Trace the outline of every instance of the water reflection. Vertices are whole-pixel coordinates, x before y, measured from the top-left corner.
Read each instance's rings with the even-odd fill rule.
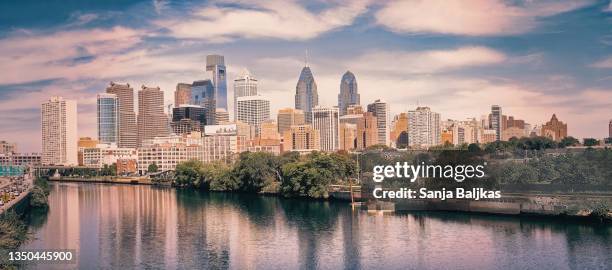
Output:
[[[413,269],[476,268],[499,269],[547,268],[567,269],[590,268],[609,268],[612,263],[612,226],[593,226],[571,222],[453,213],[425,213],[377,216],[352,211],[345,203],[317,202],[238,194],[210,193],[143,186],[94,184],[54,183],[52,187],[49,212],[30,215],[35,239],[23,248],[65,248],[78,250],[78,264],[71,267],[84,269],[105,268],[121,269],[141,268],[190,269],[198,268],[229,269],[355,269],[368,268]],[[66,269],[65,265],[56,268]]]

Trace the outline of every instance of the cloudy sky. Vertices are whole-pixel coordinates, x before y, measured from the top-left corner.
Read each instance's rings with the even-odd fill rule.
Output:
[[[56,94],[78,101],[79,135],[96,137],[95,118],[95,94],[103,91],[110,81],[128,82],[137,89],[142,85],[159,86],[165,91],[167,103],[171,103],[176,83],[210,78],[204,70],[206,54],[225,54],[230,81],[247,67],[260,81],[260,93],[271,98],[273,112],[282,107],[292,106],[295,87],[307,49],[322,105],[336,105],[341,75],[348,69],[356,75],[363,105],[379,98],[388,101],[394,114],[425,105],[442,114],[442,118],[461,119],[487,114],[492,104],[500,104],[505,114],[524,119],[532,124],[542,124],[554,113],[569,125],[569,134],[578,137],[607,137],[607,125],[612,116],[612,5],[607,1],[434,0],[412,1],[269,1],[141,1],[125,0],[103,1],[61,0],[36,1],[0,1],[0,139],[17,142],[21,151],[40,151],[40,103]],[[228,94],[230,101],[234,91],[230,85]]]

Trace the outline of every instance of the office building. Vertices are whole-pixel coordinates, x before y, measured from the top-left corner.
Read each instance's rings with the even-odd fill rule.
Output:
[[[356,106],[352,107],[350,106],[347,110],[347,115],[340,117],[340,124],[352,124],[356,126],[356,144],[355,149],[360,151],[365,149],[371,146],[378,144],[378,133],[377,118],[370,112],[363,112],[360,106]]]
[[[302,69],[300,74],[298,82],[296,86],[295,101],[295,109],[303,110],[305,117],[305,122],[309,124],[312,123],[312,109],[318,105],[318,97],[317,86],[315,80],[311,71],[310,67],[306,66]]]
[[[187,83],[178,83],[174,94],[174,107],[180,107],[180,105],[182,105],[191,104],[191,98],[192,88],[191,90],[192,85]]]
[[[99,144],[94,147],[90,147],[82,149],[83,157],[83,166],[94,168],[101,168],[105,165],[109,166],[114,163],[116,164],[119,159],[137,159],[137,153],[136,149],[132,148],[119,148],[114,144]]]
[[[378,140],[378,144],[389,146],[390,136],[389,126],[390,122],[389,108],[389,104],[379,99],[373,103],[368,105],[367,110],[375,116],[377,120]]]
[[[17,152],[17,147],[16,143],[12,143],[5,141],[0,141],[0,154],[11,154]]]
[[[136,115],[134,109],[134,91],[129,84],[120,84],[112,82],[106,89],[106,93],[115,94],[118,99],[118,146],[122,148],[136,148],[138,141]]]
[[[227,103],[227,85],[226,76],[227,72],[226,67],[224,61],[224,56],[218,55],[208,55],[206,58],[206,70],[212,72],[212,81],[214,88],[215,108],[220,108],[228,110]]]
[[[119,135],[119,110],[118,97],[114,94],[102,93],[97,95],[97,121],[98,139],[101,143],[110,144],[112,143],[117,144]]]
[[[357,143],[357,127],[355,124],[345,123],[339,123],[339,130],[338,134],[339,150],[350,151],[356,149]]]
[[[408,111],[408,137],[410,147],[419,148],[428,148],[440,144],[441,137],[440,122],[440,116],[438,113],[431,111],[429,107],[417,107],[416,110]]]
[[[245,136],[239,135],[237,127],[235,124],[228,124],[224,125],[215,125],[205,126],[203,138],[204,150],[204,155],[203,162],[208,163],[218,161],[226,163],[230,163],[236,160],[236,159],[240,153],[246,151],[246,140]]]
[[[358,92],[358,87],[356,79],[353,73],[348,70],[342,77],[340,85],[340,92],[338,96],[338,104],[340,116],[347,114],[347,108],[351,105],[360,105],[360,95]]]
[[[171,125],[172,132],[176,134],[187,134],[193,132],[201,132],[204,125],[206,125],[206,113],[204,108],[200,106],[194,105],[187,105],[183,104],[178,107],[173,109]]]
[[[491,109],[491,113],[489,119],[489,124],[490,128],[496,131],[496,139],[497,141],[501,140],[503,128],[502,121],[502,110],[500,106],[498,105],[492,105]]]
[[[308,153],[320,150],[320,146],[319,131],[315,129],[310,125],[295,125],[289,128],[283,135],[283,151],[294,151],[302,153]]]
[[[158,171],[162,171],[175,170],[179,163],[191,160],[203,160],[204,156],[204,150],[202,134],[195,132],[191,134],[163,136],[150,139],[145,139],[137,150],[137,164],[139,173],[143,174],[147,172],[149,165],[154,164],[158,165]]]
[[[247,96],[255,96],[258,94],[257,90],[257,86],[258,82],[256,78],[245,69],[241,73],[234,81],[234,120],[237,120],[237,108],[236,104],[237,102],[237,98]]]
[[[301,125],[305,124],[305,116],[303,111],[301,110],[290,108],[283,108],[278,111],[277,116],[278,132],[282,135],[286,131],[293,125]]]
[[[228,124],[229,122],[229,112],[225,109],[221,108],[217,108],[215,111],[215,123],[213,123],[217,125],[222,124]]]
[[[401,113],[396,115],[391,123],[390,128],[390,140],[391,146],[399,148],[405,148],[408,143],[407,138],[408,140],[408,117],[407,113]]]
[[[41,153],[18,153],[13,153],[0,154],[0,166],[41,166]]]
[[[312,111],[312,124],[313,128],[319,131],[319,137],[320,141],[319,146],[322,151],[335,151],[339,149],[338,135],[339,127],[339,111],[337,107],[328,108],[316,106]]]
[[[194,81],[192,85],[191,100],[191,104],[203,107],[205,109],[206,117],[206,124],[211,125],[216,123],[216,105],[214,87],[212,81],[208,80],[200,80],[198,81]]]
[[[99,144],[99,141],[91,138],[92,137],[80,137],[77,143],[78,155],[77,153],[78,163],[79,166],[83,166],[83,149],[88,148],[92,148]]]
[[[41,160],[43,165],[59,165],[70,166],[78,164],[77,143],[77,103],[73,100],[66,100],[61,97],[53,96],[47,102],[43,103],[41,107],[42,152]]]
[[[255,127],[255,132],[257,136],[260,131],[260,125],[262,122],[270,119],[270,101],[266,99],[261,96],[245,96],[241,97],[238,97],[236,102],[237,120],[248,124]]]
[[[168,119],[164,111],[164,96],[159,87],[147,87],[143,85],[141,90],[138,93],[138,98],[139,100],[138,105],[139,111],[137,120],[138,126],[138,145],[141,146],[143,141],[157,137],[167,136],[169,134],[168,125]]]
[[[557,119],[556,114],[553,114],[550,121],[549,121],[544,125],[542,126],[541,131],[541,135],[544,136],[548,137],[555,141],[559,141],[564,138],[567,137],[567,124],[566,124],[561,121]]]

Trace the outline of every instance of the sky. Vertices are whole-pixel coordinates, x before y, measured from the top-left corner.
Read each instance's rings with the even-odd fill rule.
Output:
[[[533,125],[542,125],[554,114],[568,125],[569,136],[607,138],[608,124],[612,116],[612,6],[609,1],[546,1],[450,0],[380,1],[368,0],[292,1],[288,0],[214,1],[55,0],[41,1],[22,0],[18,1],[0,1],[0,139],[17,143],[20,152],[41,152],[40,105],[54,94],[78,101],[79,136],[96,137],[95,95],[104,91],[109,82],[129,82],[137,91],[143,85],[160,87],[165,93],[166,104],[172,104],[176,83],[211,78],[205,70],[206,54],[224,54],[228,72],[228,101],[232,100],[234,78],[247,68],[259,81],[259,93],[271,99],[273,118],[278,108],[294,106],[294,93],[299,74],[306,62],[312,69],[318,88],[320,105],[336,106],[342,74],[350,69],[356,76],[363,106],[379,99],[389,102],[392,114],[414,110],[418,105],[429,107],[444,119],[462,120],[488,114],[493,103],[502,106],[503,113],[524,120]]]

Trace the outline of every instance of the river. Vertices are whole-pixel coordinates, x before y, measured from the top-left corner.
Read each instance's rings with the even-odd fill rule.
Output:
[[[296,200],[240,194],[212,193],[145,186],[78,183],[52,183],[49,199],[50,209],[47,214],[33,213],[28,217],[33,240],[24,245],[22,249],[61,248],[76,250],[76,263],[71,265],[38,265],[40,269],[54,268],[105,269],[193,269],[197,268],[230,269],[528,269],[561,269],[612,268],[612,226],[592,225],[566,221],[504,216],[493,216],[458,213],[420,213],[385,215],[369,214],[363,211],[354,211],[345,203]]]

